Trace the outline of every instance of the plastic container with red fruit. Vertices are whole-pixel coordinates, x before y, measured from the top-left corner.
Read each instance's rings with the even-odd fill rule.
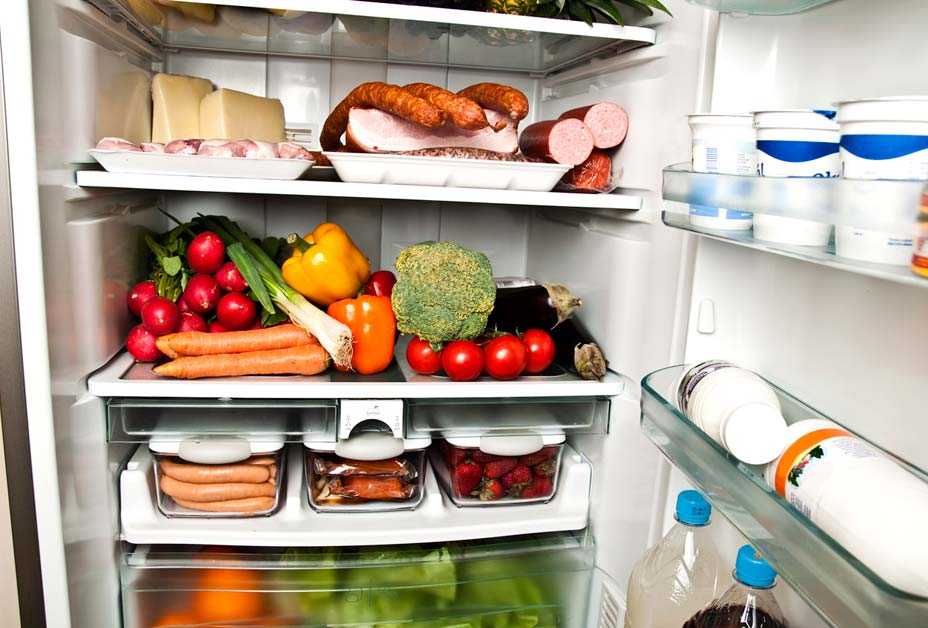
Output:
[[[447,436],[432,453],[431,462],[443,488],[454,504],[460,507],[505,505],[546,502],[553,498],[557,489],[561,458],[565,438],[563,434],[528,434],[507,436]]]

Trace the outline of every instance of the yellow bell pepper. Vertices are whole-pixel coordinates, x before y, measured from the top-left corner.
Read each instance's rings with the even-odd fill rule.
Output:
[[[333,223],[322,223],[302,238],[292,233],[288,240],[294,247],[293,254],[282,266],[283,277],[290,286],[318,305],[327,306],[336,301],[357,295],[370,276],[370,262],[355,245],[347,233],[339,226]]]

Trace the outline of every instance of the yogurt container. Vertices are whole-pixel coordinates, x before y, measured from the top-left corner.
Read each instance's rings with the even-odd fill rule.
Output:
[[[837,119],[840,125],[840,154],[843,178],[856,179],[928,180],[928,96],[864,99],[839,103]],[[913,239],[910,233],[891,233],[858,228],[853,226],[839,226],[836,230],[836,252],[839,256],[866,261],[898,265],[908,265],[912,257]],[[865,211],[880,212],[880,207],[868,207]]]
[[[928,485],[864,440],[860,439],[832,421],[821,419],[807,419],[790,424],[783,453],[766,467],[765,480],[771,488],[890,585],[915,595],[928,596],[928,544],[924,539],[924,523],[928,516]]]
[[[823,112],[808,110],[783,110],[779,111],[762,111],[754,113],[754,126],[756,130],[758,174],[763,177],[804,177],[831,178],[839,176],[840,168],[838,125]],[[831,233],[831,225],[813,221],[755,213],[753,219],[754,235],[756,239],[795,245],[827,246]]]
[[[753,117],[749,114],[692,114],[688,119],[693,134],[692,165],[694,172],[751,176],[756,173],[755,136],[753,125]],[[752,227],[752,214],[741,210],[690,205],[690,224],[706,228],[725,230],[746,230]]]

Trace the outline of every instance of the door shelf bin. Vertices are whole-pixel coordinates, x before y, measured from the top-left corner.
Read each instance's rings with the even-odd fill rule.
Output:
[[[286,442],[302,442],[305,435],[322,438],[335,434],[338,406],[335,400],[292,400],[161,398],[114,397],[106,400],[109,436],[109,441],[115,443],[147,442],[155,438],[164,442],[175,438],[179,440],[192,436],[249,436],[282,438]]]
[[[886,626],[923,626],[928,612],[928,599],[916,597],[895,589],[861,563],[834,540],[766,485],[762,468],[741,464],[684,416],[669,399],[674,398],[676,385],[686,366],[674,366],[651,373],[642,380],[641,417],[642,430],[675,466],[685,473],[711,500],[714,505],[770,560],[780,575],[830,623],[843,628]],[[771,383],[780,401],[787,423],[809,418],[829,418]],[[921,471],[907,467],[922,479],[928,481]]]
[[[139,546],[124,557],[122,568],[122,596],[126,628],[147,628],[169,617],[176,624],[308,626],[407,623],[417,626],[481,626],[480,617],[496,625],[580,628],[583,624],[585,605],[594,566],[594,549],[588,535],[563,533],[471,542],[359,548],[245,548],[229,551],[193,546]]]
[[[407,411],[407,426],[410,431],[436,436],[440,434],[461,436],[524,432],[547,434],[579,433],[604,434],[608,432],[611,402],[608,397],[565,398],[551,397],[528,399],[417,399],[409,401]]]
[[[776,16],[795,14],[832,2],[834,0],[688,0],[692,3],[721,12],[745,15]]]

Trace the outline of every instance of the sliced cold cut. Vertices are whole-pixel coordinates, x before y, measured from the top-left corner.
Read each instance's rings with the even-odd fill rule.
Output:
[[[236,499],[224,501],[206,502],[195,502],[177,498],[173,498],[176,503],[185,508],[204,511],[234,513],[239,512],[246,513],[261,512],[270,510],[275,506],[276,500],[272,497],[251,497],[253,498]]]
[[[519,147],[524,155],[573,166],[580,164],[588,158],[593,149],[593,138],[591,132],[583,122],[573,118],[558,120],[552,120],[537,122],[524,129],[519,139]]]
[[[627,135],[629,120],[627,112],[617,104],[610,102],[601,102],[595,104],[577,108],[562,113],[559,119],[572,118],[580,120],[586,124],[592,134],[595,148],[602,149],[612,148],[622,143]]]
[[[474,131],[468,131],[447,123],[437,128],[427,128],[381,110],[366,108],[355,108],[350,111],[346,136],[350,147],[357,152],[398,152],[430,148],[459,147],[477,148],[504,153],[514,153],[518,149],[517,128],[502,115],[494,111],[484,110],[491,127],[501,122],[508,122],[498,132],[489,127]]]
[[[472,99],[482,107],[501,113],[517,123],[528,115],[529,107],[528,99],[523,92],[510,86],[494,83],[485,82],[472,85],[458,92],[458,95]]]
[[[573,192],[607,193],[612,191],[612,161],[608,153],[599,149],[594,149],[585,161],[571,169],[561,180],[556,189]]]
[[[226,483],[204,484],[182,482],[164,474],[160,481],[160,487],[163,492],[173,498],[196,502],[209,502],[224,501],[254,497],[274,497],[277,489],[276,485],[269,482],[259,483]]]
[[[213,465],[177,462],[169,458],[162,458],[159,463],[160,469],[163,474],[183,482],[196,483],[260,483],[272,480],[272,468],[276,465],[249,464],[245,462],[237,464],[219,464]]]

